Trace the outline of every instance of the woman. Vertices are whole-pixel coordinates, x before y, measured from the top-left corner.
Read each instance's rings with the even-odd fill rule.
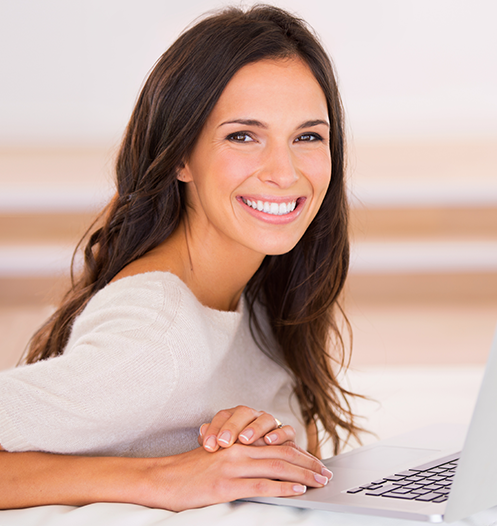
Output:
[[[319,43],[301,21],[276,8],[260,5],[249,10],[229,9],[205,19],[184,33],[161,57],[146,82],[129,123],[117,161],[117,193],[85,247],[85,268],[57,311],[33,338],[25,366],[2,374],[0,385],[0,431],[2,482],[1,507],[120,501],[178,510],[253,496],[295,495],[326,484],[332,475],[313,455],[319,455],[316,424],[320,422],[339,450],[341,429],[349,436],[359,433],[347,401],[348,392],[337,383],[335,366],[344,365],[343,343],[337,325],[338,302],[348,267],[347,210],[344,183],[342,112],[331,63]]]

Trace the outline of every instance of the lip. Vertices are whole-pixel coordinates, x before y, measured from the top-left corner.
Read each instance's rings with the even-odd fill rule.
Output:
[[[304,207],[305,202],[308,198],[301,196],[285,196],[283,197],[255,195],[241,195],[236,197],[237,201],[240,203],[244,210],[256,218],[270,224],[283,225],[291,222],[297,218],[301,213]],[[245,203],[242,199],[254,201],[258,200],[276,203],[287,203],[292,201],[296,201],[296,206],[293,211],[283,215],[275,215],[266,213],[255,209]]]
[[[292,201],[296,201],[299,199],[306,199],[301,195],[278,196],[264,195],[248,194],[239,195],[237,198],[242,199],[254,201],[258,201],[256,200],[279,203],[287,203]]]

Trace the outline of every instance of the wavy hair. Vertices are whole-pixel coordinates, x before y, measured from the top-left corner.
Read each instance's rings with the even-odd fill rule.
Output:
[[[341,102],[331,61],[316,37],[302,20],[276,7],[259,5],[246,10],[230,8],[204,18],[182,34],[159,59],[148,77],[140,94],[125,133],[116,162],[117,194],[85,236],[84,267],[76,279],[71,272],[72,284],[58,309],[32,338],[25,361],[31,363],[62,354],[69,338],[73,323],[92,297],[126,266],[164,241],[178,226],[185,211],[184,189],[176,177],[179,168],[189,157],[206,120],[229,81],[241,67],[259,60],[298,57],[308,65],[321,87],[327,100],[330,123],[331,182],[319,212],[297,245],[287,254],[267,257],[246,287],[252,334],[263,351],[284,363],[295,379],[295,392],[306,424],[319,421],[333,440],[335,453],[350,436],[358,437],[361,428],[356,424],[349,400],[352,394],[341,386],[337,378],[339,371],[348,365],[346,348],[339,325],[349,326],[338,302],[346,278],[349,258],[348,227],[348,210],[344,179],[344,134]],[[263,306],[279,350],[271,349],[257,314],[256,302]]]

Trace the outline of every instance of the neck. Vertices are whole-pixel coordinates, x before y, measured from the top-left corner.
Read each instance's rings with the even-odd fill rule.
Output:
[[[185,250],[187,258],[182,278],[202,304],[215,309],[228,311],[236,310],[240,297],[248,282],[258,269],[264,258],[263,254],[255,254],[251,251],[237,244],[228,242],[221,244],[214,234],[206,232],[198,233],[191,230],[186,220],[183,228]]]
[[[264,258],[264,254],[258,254],[235,243],[231,243],[227,240],[220,241],[216,233],[208,230],[202,230],[196,231],[189,228],[188,220],[184,220],[177,230],[167,240],[147,254],[138,263],[142,265],[137,271],[154,270],[165,270],[177,275],[184,282],[203,305],[218,310],[231,311],[236,309],[242,293],[248,282],[258,269]],[[136,272],[134,268],[130,270]]]

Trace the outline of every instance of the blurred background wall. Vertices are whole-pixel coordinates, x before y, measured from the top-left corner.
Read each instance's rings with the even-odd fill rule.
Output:
[[[497,319],[497,34],[495,27],[497,4],[491,0],[307,0],[280,0],[273,3],[299,14],[316,29],[335,62],[346,112],[349,141],[348,177],[351,197],[353,249],[346,305],[355,333],[353,365],[357,368],[374,365],[417,364],[483,364]],[[84,229],[112,193],[112,160],[142,82],[156,59],[189,23],[203,13],[228,3],[215,0],[97,0],[0,0],[0,335],[0,369],[15,364],[31,333],[45,318],[67,280],[71,252]]]

